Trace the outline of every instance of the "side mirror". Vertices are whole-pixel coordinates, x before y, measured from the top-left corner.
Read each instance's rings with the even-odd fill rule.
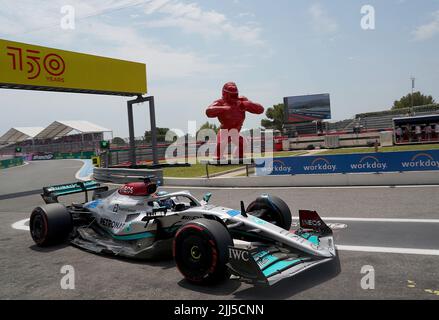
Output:
[[[206,193],[203,197],[203,201],[207,204],[209,201],[212,195],[212,193]]]

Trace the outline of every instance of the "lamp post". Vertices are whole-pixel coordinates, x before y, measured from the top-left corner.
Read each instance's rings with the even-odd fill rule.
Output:
[[[412,85],[411,102],[410,115],[413,115],[414,101],[414,97],[415,81],[417,79],[412,76],[411,79]]]

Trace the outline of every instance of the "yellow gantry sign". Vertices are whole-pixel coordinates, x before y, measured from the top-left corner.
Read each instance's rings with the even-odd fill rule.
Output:
[[[147,93],[146,74],[146,64],[85,54],[14,42],[0,39],[0,87],[6,88],[73,92],[118,95],[128,96],[141,95]]]

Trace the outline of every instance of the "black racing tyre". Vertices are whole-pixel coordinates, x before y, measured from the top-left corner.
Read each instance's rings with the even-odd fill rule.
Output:
[[[209,284],[216,283],[229,277],[228,267],[226,265],[229,258],[229,246],[233,246],[233,240],[227,228],[217,221],[206,219],[197,219],[197,220],[186,223],[177,231],[173,244],[173,253],[176,264],[179,270],[188,281],[198,284]]]
[[[64,205],[57,203],[52,203],[34,209],[31,214],[29,225],[32,238],[37,245],[42,247],[61,243],[66,240],[72,230],[73,226],[72,218],[70,214],[67,210]]]
[[[262,195],[256,199],[256,200],[249,204],[246,211],[248,214],[252,215],[276,225],[286,230],[290,230],[292,222],[292,218],[290,210],[287,204],[283,200],[278,197],[269,195]]]

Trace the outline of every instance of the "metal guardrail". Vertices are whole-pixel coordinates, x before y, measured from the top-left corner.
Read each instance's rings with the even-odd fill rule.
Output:
[[[249,168],[254,168],[255,166],[254,161],[251,159],[241,159],[238,161],[234,161],[237,163],[235,163],[231,160],[226,162],[219,160],[201,160],[200,163],[201,164],[205,165],[206,174],[206,178],[208,179],[223,175],[227,173],[231,173],[237,171],[239,171],[243,168],[238,168],[230,170],[224,172],[220,172],[212,174],[209,174],[209,165],[216,166],[242,165],[245,166],[246,172],[246,176],[249,177]]]
[[[120,184],[131,182],[138,182],[140,178],[153,175],[156,181],[159,186],[163,186],[164,181],[163,178],[163,169],[129,169],[107,168],[94,168],[94,179],[100,181],[106,182],[110,182]]]

